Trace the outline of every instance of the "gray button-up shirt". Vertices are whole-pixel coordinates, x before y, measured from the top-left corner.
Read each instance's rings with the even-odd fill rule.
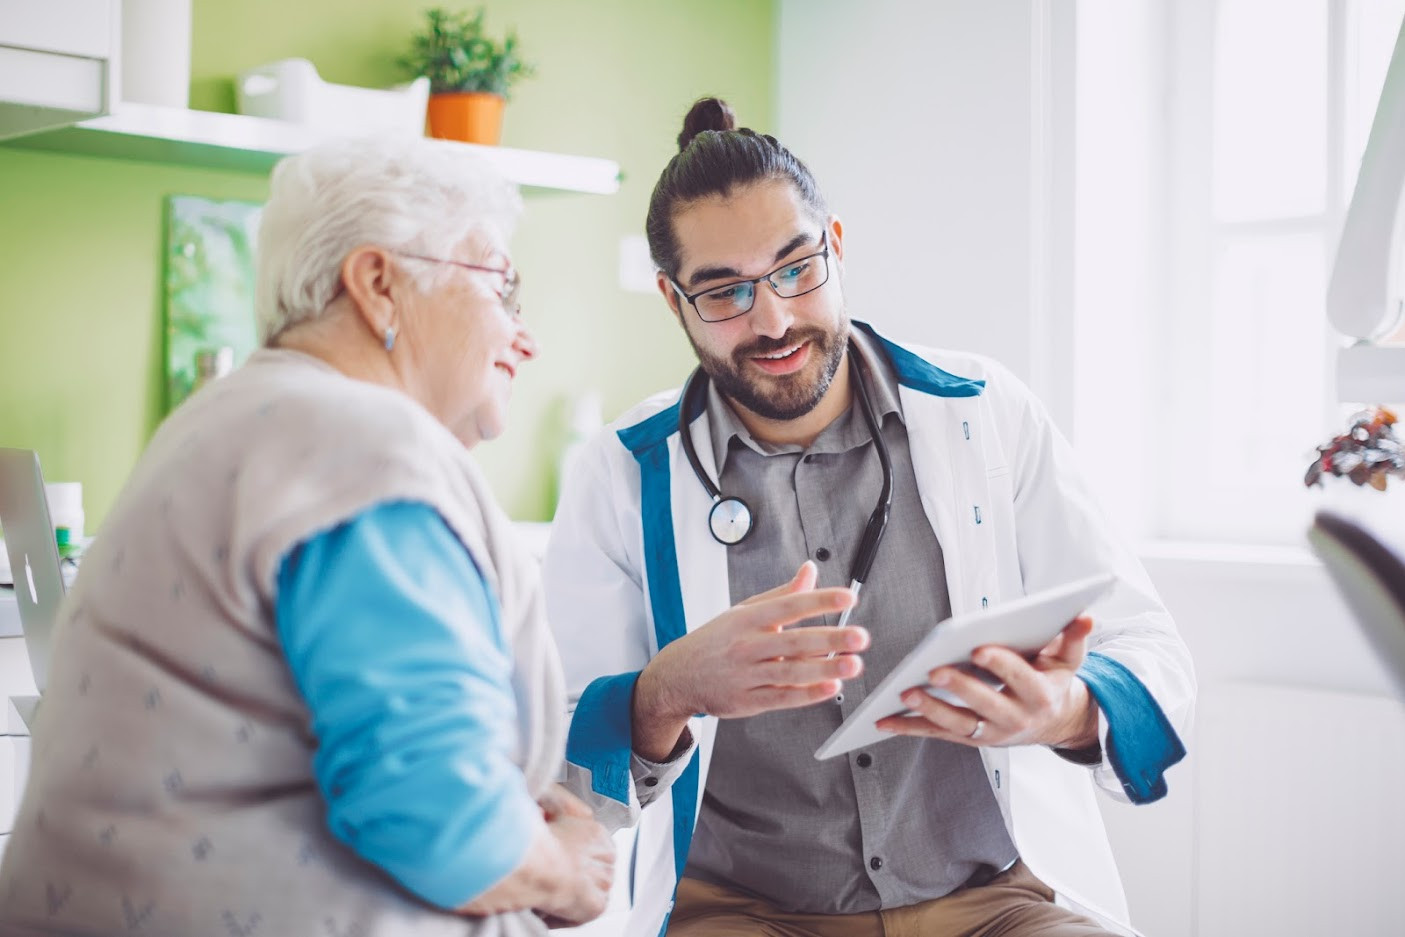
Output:
[[[812,756],[819,745],[936,623],[951,616],[941,547],[921,507],[894,372],[863,333],[854,334],[873,381],[868,386],[894,466],[891,520],[851,621],[872,632],[863,675],[846,683],[841,701],[720,722],[704,798],[685,874],[756,895],[783,910],[808,913],[850,913],[904,906],[938,897],[1006,867],[1017,858],[975,748],[902,736],[822,762]],[[818,560],[820,586],[847,586],[855,553],[881,487],[880,463],[858,400],[808,447],[768,445],[754,440],[712,387],[707,406],[723,493],[748,501],[757,523],[748,539],[728,548],[731,598],[734,603],[788,581],[806,558]]]

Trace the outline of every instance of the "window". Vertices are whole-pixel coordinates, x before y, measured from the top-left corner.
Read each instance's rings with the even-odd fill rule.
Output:
[[[1405,7],[1405,0],[1178,0],[1165,8],[1173,28],[1147,33],[1162,62],[1165,115],[1159,208],[1150,212],[1148,244],[1158,288],[1146,333],[1147,424],[1139,437],[1151,455],[1144,461],[1143,533],[1167,539],[1299,543],[1318,501],[1300,480],[1318,443],[1339,430],[1345,413],[1331,395],[1332,357],[1339,341],[1325,321],[1324,298],[1338,235]],[[1095,269],[1098,257],[1080,259],[1080,266]]]

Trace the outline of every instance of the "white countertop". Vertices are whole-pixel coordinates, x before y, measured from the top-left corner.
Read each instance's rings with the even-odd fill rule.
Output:
[[[0,638],[6,637],[17,636],[21,635],[18,602],[12,589],[5,587],[0,587]]]

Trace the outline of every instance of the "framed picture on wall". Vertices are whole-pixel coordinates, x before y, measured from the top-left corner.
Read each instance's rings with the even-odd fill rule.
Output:
[[[177,195],[167,197],[165,268],[165,380],[167,412],[174,409],[195,390],[241,364],[255,348],[257,341],[254,307],[254,251],[261,204]]]

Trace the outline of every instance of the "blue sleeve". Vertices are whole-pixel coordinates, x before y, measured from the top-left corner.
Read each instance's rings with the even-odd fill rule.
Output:
[[[595,679],[582,694],[574,711],[568,731],[566,761],[591,771],[593,792],[628,805],[631,779],[632,739],[632,700],[634,690],[640,671]]]
[[[311,713],[318,746],[313,765],[334,835],[424,900],[445,908],[461,907],[517,868],[543,820],[511,755],[517,748],[516,703],[510,680],[513,665],[500,634],[497,605],[469,553],[436,511],[424,504],[397,502],[378,505],[336,528],[310,538],[285,556],[277,579],[276,626],[292,675]]]
[[[1168,787],[1164,775],[1166,770],[1183,759],[1187,752],[1178,735],[1148,690],[1127,667],[1103,653],[1089,653],[1079,672],[1108,722],[1108,759],[1131,802],[1140,805],[1154,802],[1167,795]]]

